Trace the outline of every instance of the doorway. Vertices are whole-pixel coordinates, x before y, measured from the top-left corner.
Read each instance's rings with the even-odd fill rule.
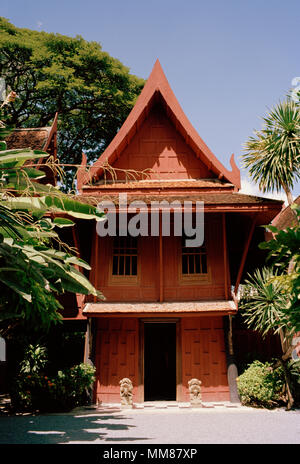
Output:
[[[165,323],[147,323],[144,324],[144,401],[176,401],[176,323],[171,322]]]

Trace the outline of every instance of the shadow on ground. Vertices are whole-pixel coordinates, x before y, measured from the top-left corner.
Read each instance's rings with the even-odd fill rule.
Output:
[[[128,423],[133,419],[122,415],[115,415],[111,414],[99,415],[88,413],[90,414],[78,415],[74,414],[60,415],[50,414],[52,415],[25,416],[11,417],[13,416],[0,417],[0,444],[49,444],[80,443],[99,443],[124,441],[133,442],[139,440],[148,440],[144,437],[128,437],[118,438],[114,436],[115,432],[127,430],[131,430],[135,426]],[[124,424],[124,420],[129,422]]]

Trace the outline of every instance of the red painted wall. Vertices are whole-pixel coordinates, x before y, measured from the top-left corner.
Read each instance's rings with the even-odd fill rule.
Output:
[[[113,402],[120,403],[120,390],[119,381],[123,378],[128,377],[133,383],[134,387],[133,394],[136,399],[138,380],[138,320],[135,318],[125,318],[115,319],[98,319],[96,335],[96,355],[95,359],[96,371],[95,396],[96,402],[102,401],[105,402]]]
[[[189,401],[188,382],[191,378],[199,378],[202,382],[202,401],[229,401],[229,389],[227,380],[226,363],[222,317],[207,317],[189,318],[181,318],[178,343],[179,367],[181,371],[178,381],[178,401]],[[95,363],[96,367],[95,400],[105,402],[120,403],[119,382],[123,377],[129,377],[133,383],[134,402],[140,402],[138,391],[139,381],[142,377],[140,370],[143,363],[139,364],[139,353],[143,353],[143,346],[140,346],[139,329],[139,322],[137,318],[128,318],[103,318],[97,320],[96,343],[96,354]]]
[[[183,318],[181,322],[182,342],[182,401],[189,401],[188,381],[192,378],[198,378],[202,383],[202,397],[203,401],[230,401],[227,372],[223,325],[222,317],[203,317],[201,318]]]
[[[224,283],[224,273],[222,227],[221,217],[214,214],[207,214],[205,222],[205,246],[207,247],[208,275],[207,279],[184,281],[181,276],[181,237],[163,237],[163,263],[164,301],[221,300],[225,298]],[[111,268],[112,252],[112,237],[98,237],[98,250],[94,243],[92,254],[92,269],[90,279],[95,286],[102,291],[108,301],[159,301],[159,237],[139,237],[138,246],[138,278],[136,283],[130,283],[125,279],[122,285],[122,279],[118,282],[113,281]]]
[[[163,179],[212,178],[216,177],[206,166],[203,162],[198,159],[192,149],[187,145],[182,136],[178,133],[161,105],[156,105],[150,111],[150,113],[142,125],[140,129],[122,153],[120,157],[114,164],[114,168],[125,169],[132,169],[137,171],[141,171],[150,169],[154,172],[149,173],[149,178],[154,179],[160,178]],[[124,178],[124,174],[118,173],[119,179]]]

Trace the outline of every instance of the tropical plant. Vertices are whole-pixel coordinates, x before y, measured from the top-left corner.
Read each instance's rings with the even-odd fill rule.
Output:
[[[256,270],[252,276],[250,275],[245,280],[243,298],[240,305],[243,310],[243,315],[246,320],[248,326],[259,332],[264,336],[271,331],[278,333],[286,324],[286,315],[284,309],[287,305],[288,299],[286,292],[285,284],[282,280],[277,278],[277,273],[271,268],[264,267]]]
[[[288,401],[288,408],[291,408],[294,402],[288,365],[293,347],[291,341],[296,332],[300,331],[300,221],[300,209],[298,205],[292,205],[298,219],[297,225],[282,231],[273,226],[265,226],[275,234],[272,240],[259,244],[260,248],[270,251],[266,259],[272,262],[272,268],[265,268],[261,270],[256,270],[253,276],[249,276],[245,283],[243,299],[239,305],[243,311],[247,325],[257,331],[261,332],[263,336],[270,332],[279,334],[282,348],[282,357],[280,361],[284,371],[286,381]]]
[[[12,393],[12,408],[15,410],[24,410],[45,412],[48,411],[66,411],[89,402],[89,392],[95,379],[95,368],[88,364],[83,363],[61,370],[60,370],[53,375],[49,375],[43,366],[33,371],[19,372],[15,378]],[[35,349],[43,350],[43,347],[37,345]]]
[[[77,268],[91,269],[87,263],[75,255],[67,245],[61,241],[57,230],[62,227],[70,227],[75,224],[69,217],[75,218],[101,220],[104,216],[93,206],[85,204],[49,185],[42,185],[36,181],[46,175],[30,164],[33,160],[48,157],[47,153],[29,149],[6,150],[4,138],[7,133],[7,128],[2,120],[0,126],[1,149],[0,154],[0,335],[7,337],[12,329],[21,324],[28,330],[36,331],[48,330],[52,323],[56,323],[62,319],[59,311],[62,307],[56,298],[63,292],[90,294],[103,299],[102,294],[92,286],[88,279]],[[11,101],[10,93],[3,105]]]
[[[281,102],[270,111],[268,115],[263,118],[264,124],[262,130],[254,132],[254,136],[250,136],[244,147],[243,164],[249,171],[250,176],[263,192],[270,192],[284,190],[287,196],[289,204],[293,203],[292,189],[294,188],[295,183],[300,177],[300,108],[294,101],[289,98]]]
[[[282,367],[274,368],[270,362],[263,363],[256,360],[248,366],[248,367],[237,379],[237,385],[240,398],[243,405],[269,408],[273,408],[279,405],[284,398],[283,392],[284,386],[284,377]]]
[[[41,372],[45,367],[48,361],[47,356],[47,351],[46,347],[38,344],[32,345],[34,344],[29,344],[25,351],[23,359],[20,364],[20,374],[36,374]]]

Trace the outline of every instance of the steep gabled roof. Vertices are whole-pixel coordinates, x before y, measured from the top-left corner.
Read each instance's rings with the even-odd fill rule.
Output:
[[[218,178],[226,181],[232,184],[238,189],[240,188],[240,172],[234,160],[234,155],[231,156],[230,161],[232,171],[227,170],[211,151],[201,138],[186,116],[173,92],[158,60],[157,60],[145,85],[133,108],[122,126],[110,144],[95,163],[91,167],[88,173],[84,168],[87,159],[83,159],[82,168],[78,169],[77,182],[77,186],[79,190],[86,184],[99,178],[103,171],[102,167],[106,162],[111,166],[136,133],[147,116],[153,103],[160,99],[164,105],[168,116],[172,121],[187,143],[195,153]]]

